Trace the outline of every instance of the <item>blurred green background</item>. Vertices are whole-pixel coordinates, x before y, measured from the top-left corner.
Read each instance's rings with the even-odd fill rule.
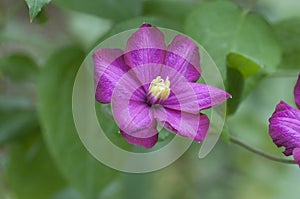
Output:
[[[134,198],[157,199],[254,199],[298,199],[300,194],[300,170],[297,165],[287,165],[265,159],[229,142],[227,138],[229,133],[258,149],[282,158],[282,149],[277,149],[268,134],[268,119],[272,114],[277,103],[282,99],[294,106],[293,90],[300,68],[300,0],[235,0],[231,1],[163,0],[54,0],[45,6],[30,24],[29,12],[25,0],[0,0],[0,199],[130,199]],[[206,48],[218,66],[223,76],[228,91],[233,94],[233,98],[228,104],[228,116],[223,136],[210,154],[203,159],[198,159],[200,144],[194,143],[186,153],[173,164],[161,170],[146,174],[126,174],[106,167],[94,159],[83,146],[75,130],[71,110],[71,97],[74,79],[81,62],[91,49],[106,38],[119,32],[137,27],[144,22],[161,27],[174,29],[190,36]],[[108,117],[106,132],[109,137],[126,148],[133,149],[117,133],[114,122]],[[27,0],[27,4],[48,2]],[[161,138],[162,143],[168,138]]]

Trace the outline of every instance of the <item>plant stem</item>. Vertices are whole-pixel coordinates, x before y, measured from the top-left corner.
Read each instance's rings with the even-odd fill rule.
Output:
[[[230,140],[231,142],[240,146],[252,152],[268,159],[271,160],[283,163],[290,164],[295,164],[297,163],[293,160],[286,159],[277,157],[264,152],[254,148],[232,136],[230,136]]]

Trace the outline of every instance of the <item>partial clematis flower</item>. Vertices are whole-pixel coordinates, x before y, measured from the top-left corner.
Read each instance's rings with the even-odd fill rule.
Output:
[[[97,101],[101,103],[112,103],[112,110],[114,118],[120,129],[121,135],[131,144],[142,146],[146,148],[150,148],[154,146],[158,139],[158,123],[161,126],[174,133],[194,140],[198,142],[202,141],[206,136],[208,131],[210,122],[207,116],[199,112],[200,111],[222,103],[231,96],[223,90],[208,85],[196,83],[201,74],[199,49],[195,43],[190,39],[182,35],[178,35],[166,46],[164,35],[159,29],[148,24],[143,24],[137,31],[132,34],[128,40],[124,50],[118,49],[101,48],[95,51],[93,55],[95,73],[95,96]]]
[[[298,78],[298,79],[294,89],[295,102],[298,108],[298,109],[293,107],[282,101],[277,105],[275,111],[269,120],[270,123],[269,128],[269,133],[272,138],[274,143],[279,147],[285,147],[285,151],[283,153],[287,156],[293,155],[295,162],[300,166],[300,109],[300,72]]]

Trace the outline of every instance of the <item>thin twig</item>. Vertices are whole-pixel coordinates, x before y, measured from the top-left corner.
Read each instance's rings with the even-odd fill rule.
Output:
[[[277,157],[264,152],[254,148],[243,142],[234,137],[230,136],[230,140],[231,142],[240,146],[252,152],[268,159],[271,160],[283,163],[290,164],[298,164],[293,160],[291,160]]]

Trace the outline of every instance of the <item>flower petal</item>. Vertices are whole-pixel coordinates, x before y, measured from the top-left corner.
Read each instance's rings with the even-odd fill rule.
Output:
[[[102,103],[110,103],[112,93],[114,89],[116,83],[123,74],[129,70],[129,67],[125,64],[123,55],[123,51],[119,49],[99,49],[93,54],[94,70],[95,90],[95,94],[96,100]]]
[[[286,155],[292,155],[294,149],[296,148],[300,148],[300,111],[290,106],[283,101],[281,101],[276,107],[275,111],[269,120],[270,123],[269,128],[269,133],[275,144],[279,147],[285,147],[285,151],[283,153]]]
[[[181,35],[177,35],[173,40],[168,47],[164,64],[168,66],[172,67],[182,74],[188,81],[194,82],[198,80],[201,74],[200,61],[199,49],[197,45],[190,39],[188,37]]]
[[[120,131],[123,137],[131,144],[140,145],[146,148],[151,148],[157,141],[158,137],[158,133],[156,129],[157,124],[153,117],[151,109],[143,102],[139,102],[131,100],[129,104],[128,109],[129,114],[127,116],[120,111],[117,113],[118,117],[117,122],[121,129],[127,129]]]
[[[203,114],[197,113],[199,114],[193,114],[170,109],[161,107],[157,107],[153,108],[155,117],[160,123],[163,127],[173,132],[182,136],[187,137],[196,141],[199,142],[205,139],[206,136],[209,128],[209,120],[207,116]]]
[[[143,146],[143,147],[147,148],[151,148],[157,143],[158,137],[158,133],[156,129],[146,128],[141,131],[136,133],[136,134],[140,135],[141,134],[153,134],[153,136],[145,138],[141,137],[143,136],[138,136],[136,137],[130,134],[125,133],[124,131],[120,130],[121,135],[126,139],[128,143],[135,145]],[[154,131],[152,132],[148,133],[150,132],[148,131]]]
[[[293,150],[293,154],[295,162],[299,165],[300,168],[300,148],[297,148]]]
[[[195,113],[200,111],[222,103],[230,97],[231,95],[224,91],[218,88],[208,85],[204,84],[192,83],[182,83],[177,85],[171,89],[172,93],[167,100],[163,101],[163,106],[172,109],[176,110],[180,110],[192,113]],[[194,105],[197,104],[197,106]]]
[[[151,111],[150,107],[146,104],[144,99],[145,93],[144,89],[141,87],[132,92],[127,92],[126,90],[122,90],[118,87],[116,87],[117,91],[112,97],[112,110],[116,121],[118,125],[121,129],[127,133],[132,133],[139,129],[146,127],[152,126],[153,128],[156,127],[156,123],[153,117],[152,111]]]
[[[294,91],[295,102],[298,108],[300,109],[300,73],[299,73],[297,82],[295,86]]]
[[[116,84],[112,97],[112,109],[115,121],[116,121],[125,139],[130,143],[147,147],[153,146],[156,135],[158,133],[156,129],[157,123],[153,116],[152,110],[145,102],[146,93],[143,86],[141,86],[139,82],[131,75],[135,75],[133,71],[129,71],[128,73],[124,74]]]
[[[154,27],[144,26],[143,25],[135,32],[134,32],[128,40],[125,50],[125,63],[132,67],[140,66],[144,64],[156,63],[161,64],[163,63],[165,57],[165,53],[166,47],[163,34],[158,28]]]
[[[133,100],[141,98],[137,94],[133,94],[133,97],[127,102],[118,97],[116,100],[113,96],[112,102],[112,106],[115,120],[120,128],[121,133],[126,140],[130,143],[136,145],[140,145],[146,148],[151,148],[157,141],[157,135],[158,133],[156,129],[157,123],[153,116],[152,110],[150,108],[144,101],[139,101]],[[139,89],[142,91],[137,91],[138,93],[143,91],[143,89]]]

